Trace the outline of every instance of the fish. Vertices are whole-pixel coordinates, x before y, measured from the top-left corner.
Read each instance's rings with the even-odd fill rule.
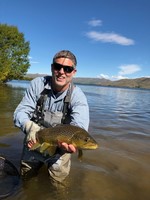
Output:
[[[30,149],[31,150],[36,150],[43,154],[47,155],[52,156],[56,153],[57,148],[60,143],[65,142],[65,143],[74,145],[74,146],[78,151],[78,159],[81,160],[82,158],[83,153],[82,150],[93,150],[97,149],[99,145],[98,144],[94,138],[84,129],[80,127],[73,125],[68,124],[64,124],[62,125],[58,125],[54,127],[51,127],[42,129],[36,133],[36,137],[37,141],[35,144],[34,143]]]

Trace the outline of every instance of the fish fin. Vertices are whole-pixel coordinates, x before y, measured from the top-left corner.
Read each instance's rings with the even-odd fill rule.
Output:
[[[47,149],[47,153],[51,156],[53,156],[56,152],[57,146],[49,146]]]
[[[82,160],[83,153],[81,149],[79,149],[78,152],[78,158],[81,162]]]
[[[43,153],[49,148],[50,144],[45,142],[43,143],[42,144],[40,148],[40,153]]]

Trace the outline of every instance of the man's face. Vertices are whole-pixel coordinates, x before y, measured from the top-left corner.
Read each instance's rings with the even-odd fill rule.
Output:
[[[72,60],[71,60],[67,58],[60,58],[56,59],[54,64],[52,64],[51,69],[52,73],[52,77],[54,89],[59,91],[63,91],[68,88],[69,84],[71,81],[76,72],[76,69],[72,68],[73,64]]]

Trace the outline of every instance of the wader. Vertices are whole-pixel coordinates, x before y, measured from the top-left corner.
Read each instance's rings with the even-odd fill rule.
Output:
[[[21,162],[21,174],[25,179],[32,176],[37,175],[38,171],[42,166],[44,164],[48,165],[47,166],[50,177],[59,182],[63,181],[69,173],[70,169],[71,161],[71,155],[70,153],[66,153],[62,150],[58,148],[58,149],[55,155],[51,157],[48,155],[46,156],[36,151],[31,151],[27,146],[26,139],[25,137],[24,146]],[[48,96],[48,91],[50,90],[45,89],[43,90],[39,99],[37,103],[36,109],[34,114],[32,120],[38,124],[42,127],[48,127],[52,126],[53,127],[57,125],[57,124],[61,124],[70,123],[69,113],[70,113],[69,109],[69,105],[72,91],[74,86],[71,84],[64,99],[64,104],[62,112],[57,112],[53,113],[44,110],[46,100]]]

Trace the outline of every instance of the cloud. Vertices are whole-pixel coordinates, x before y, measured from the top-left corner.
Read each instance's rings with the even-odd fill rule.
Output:
[[[30,64],[38,64],[40,62],[32,60],[33,58],[30,56],[28,56],[29,60],[30,60]]]
[[[121,76],[122,75],[111,76],[104,74],[100,74],[98,77],[98,78],[103,79],[103,78],[109,80],[113,81],[122,79],[126,79],[129,77]]]
[[[102,24],[102,20],[94,19],[92,20],[91,20],[87,23],[91,26],[94,27],[101,26]]]
[[[99,41],[104,42],[114,43],[127,46],[129,45],[133,45],[134,44],[134,40],[130,39],[115,33],[105,33],[94,31],[89,31],[91,32],[87,32],[86,35],[89,38],[95,41]]]
[[[111,76],[110,80],[114,80],[112,81],[117,80],[124,79],[128,79],[128,77],[119,75],[115,75],[117,76]]]
[[[104,74],[101,74],[97,77],[99,78],[110,79],[110,77],[109,76]]]
[[[135,73],[141,70],[141,67],[135,64],[132,64],[128,65],[123,65],[119,66],[120,70],[118,74],[122,76],[123,75],[127,75]]]
[[[38,64],[40,62],[36,61],[30,61],[31,64]]]
[[[97,77],[99,78],[103,78],[114,81],[115,80],[126,79],[130,78],[125,75],[130,75],[135,73],[141,70],[141,67],[139,65],[133,64],[129,64],[131,65],[123,65],[119,66],[120,71],[119,71],[117,75],[114,75],[110,76],[105,74],[101,74]]]

